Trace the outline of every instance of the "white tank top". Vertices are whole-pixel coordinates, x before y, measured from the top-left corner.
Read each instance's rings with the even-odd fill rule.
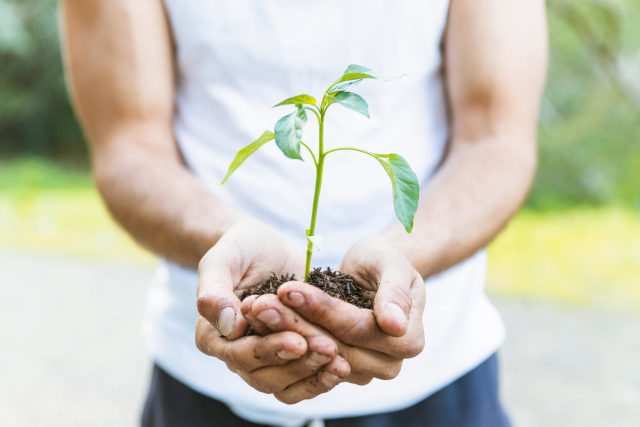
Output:
[[[249,213],[277,229],[304,251],[314,189],[314,166],[309,158],[304,162],[287,159],[272,141],[260,149],[236,171],[224,186],[219,185],[237,151],[274,126],[278,118],[293,111],[291,107],[270,108],[286,98],[303,93],[320,98],[327,86],[339,77],[349,64],[357,64],[388,74],[408,73],[408,77],[392,82],[366,80],[352,90],[369,102],[371,120],[341,106],[332,106],[325,119],[325,148],[352,146],[379,153],[397,153],[406,158],[424,186],[442,158],[449,131],[445,103],[440,46],[448,12],[448,0],[165,0],[176,44],[178,79],[176,94],[175,134],[188,166],[217,198]],[[297,427],[310,418],[333,418],[399,410],[416,403],[467,372],[497,350],[504,337],[503,322],[484,294],[486,255],[483,250],[457,266],[426,281],[427,300],[423,318],[427,345],[418,357],[405,361],[400,375],[392,381],[375,381],[364,387],[344,383],[315,399],[288,406],[249,387],[219,360],[201,354],[194,345],[197,273],[163,260],[152,283],[143,330],[152,356],[163,369],[195,390],[227,403],[236,414],[253,422]],[[344,254],[352,244],[366,235],[383,233],[395,220],[391,186],[383,169],[376,161],[360,153],[340,151],[327,158],[316,231],[326,237],[323,249],[314,254],[314,265],[338,267]],[[310,118],[302,136],[306,143],[317,148],[317,127]]]

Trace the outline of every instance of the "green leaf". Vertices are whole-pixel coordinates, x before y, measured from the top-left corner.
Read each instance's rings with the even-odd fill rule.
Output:
[[[414,217],[418,207],[419,197],[419,184],[416,175],[404,158],[396,154],[381,156],[375,156],[381,164],[389,176],[392,184],[395,213],[407,232],[412,233]]]
[[[221,184],[224,184],[227,180],[240,165],[249,157],[262,146],[266,143],[274,139],[276,135],[272,132],[267,130],[256,140],[250,144],[240,150],[236,155],[228,170],[228,171]]]
[[[357,79],[359,80],[355,80],[344,82],[332,87],[331,92],[331,93],[340,91],[344,91],[359,84],[362,80],[363,79]]]
[[[368,105],[366,101],[360,96],[354,93],[341,91],[333,93],[327,96],[329,103],[338,103],[346,107],[362,114],[369,118]]]
[[[302,130],[307,121],[307,117],[304,108],[299,103],[296,111],[279,119],[275,126],[275,139],[278,146],[286,156],[292,159],[296,159],[303,160],[300,154],[300,145],[302,134]]]
[[[288,105],[307,104],[311,105],[316,106],[316,99],[308,95],[303,94],[289,98],[271,108],[274,108],[279,106]]]
[[[313,236],[309,236],[307,237],[308,239],[318,251],[322,248],[324,241],[324,235],[317,235]]]
[[[351,64],[345,71],[342,77],[337,81],[332,86],[327,92],[333,91],[332,89],[336,84],[348,81],[359,80],[370,78],[376,79],[384,81],[389,81],[396,80],[405,76],[407,74],[397,75],[388,75],[374,71],[368,68],[354,64]]]

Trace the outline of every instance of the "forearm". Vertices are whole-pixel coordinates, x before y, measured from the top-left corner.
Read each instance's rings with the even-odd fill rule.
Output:
[[[98,188],[114,218],[141,244],[156,253],[185,266],[196,267],[203,256],[230,226],[244,215],[219,202],[184,165],[174,138],[172,126],[174,113],[175,69],[170,28],[161,0],[140,0],[133,2],[125,0],[65,0],[61,2],[62,34],[66,73],[72,98],[92,149],[93,170]]]
[[[407,236],[399,225],[388,231],[387,236],[406,256],[423,277],[429,277],[458,263],[489,243],[523,203],[533,180],[536,163],[536,133],[538,108],[546,74],[547,50],[545,3],[541,0],[451,0],[444,43],[445,79],[452,133],[449,152],[440,168],[423,191],[412,234]]]
[[[167,147],[175,146],[173,141],[163,144],[157,144],[157,139],[173,138],[171,134],[163,130],[148,129],[130,129],[113,137],[109,144],[103,144],[98,153],[94,153],[94,173],[99,190],[108,208],[114,217],[136,241],[152,251],[173,261],[189,267],[196,267],[203,256],[232,224],[246,215],[224,204],[215,198],[193,174],[181,162],[177,150],[160,150],[156,146]],[[144,139],[156,139],[153,143],[145,144]]]
[[[412,234],[407,234],[399,223],[386,232],[386,237],[405,254],[412,264],[424,278],[434,275],[460,262],[488,244],[505,225],[523,203],[533,180],[536,164],[535,137],[526,135],[504,135],[492,135],[476,141],[453,141],[451,150],[442,166],[421,193],[420,204],[416,215]]]

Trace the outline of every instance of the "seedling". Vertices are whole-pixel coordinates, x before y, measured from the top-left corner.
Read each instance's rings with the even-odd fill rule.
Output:
[[[358,65],[350,65],[341,77],[326,90],[318,107],[314,97],[305,94],[288,98],[273,107],[293,105],[296,109],[294,112],[279,119],[275,125],[274,132],[267,130],[256,140],[239,151],[230,166],[222,184],[224,184],[233,173],[245,160],[266,143],[275,139],[276,144],[288,158],[303,160],[300,153],[302,145],[308,150],[316,167],[316,180],[310,227],[306,232],[308,242],[305,273],[305,280],[309,279],[311,268],[312,248],[321,249],[324,239],[323,235],[315,233],[317,214],[323,176],[324,163],[327,155],[338,151],[349,150],[364,153],[376,159],[382,166],[391,180],[395,213],[407,232],[411,234],[415,214],[418,206],[419,188],[417,177],[404,158],[397,154],[379,154],[352,147],[342,147],[325,151],[324,140],[324,128],[325,116],[329,107],[334,104],[340,104],[369,118],[368,104],[361,96],[346,90],[355,86],[364,79],[375,79],[385,81],[397,80],[405,75],[386,75]],[[317,157],[311,148],[302,141],[302,130],[307,121],[307,111],[311,111],[317,118],[319,125],[319,144]]]

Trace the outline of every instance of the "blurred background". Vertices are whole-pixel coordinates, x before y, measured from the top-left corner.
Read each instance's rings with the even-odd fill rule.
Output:
[[[526,206],[489,248],[488,293],[505,318],[509,336],[502,352],[505,401],[516,426],[640,426],[640,24],[640,3],[636,0],[547,0],[550,35],[550,70],[540,113],[540,162],[538,176]],[[135,426],[149,371],[139,329],[146,287],[153,270],[153,256],[138,247],[113,223],[99,198],[89,172],[88,152],[67,96],[60,58],[56,0],[0,0],[0,426]]]

